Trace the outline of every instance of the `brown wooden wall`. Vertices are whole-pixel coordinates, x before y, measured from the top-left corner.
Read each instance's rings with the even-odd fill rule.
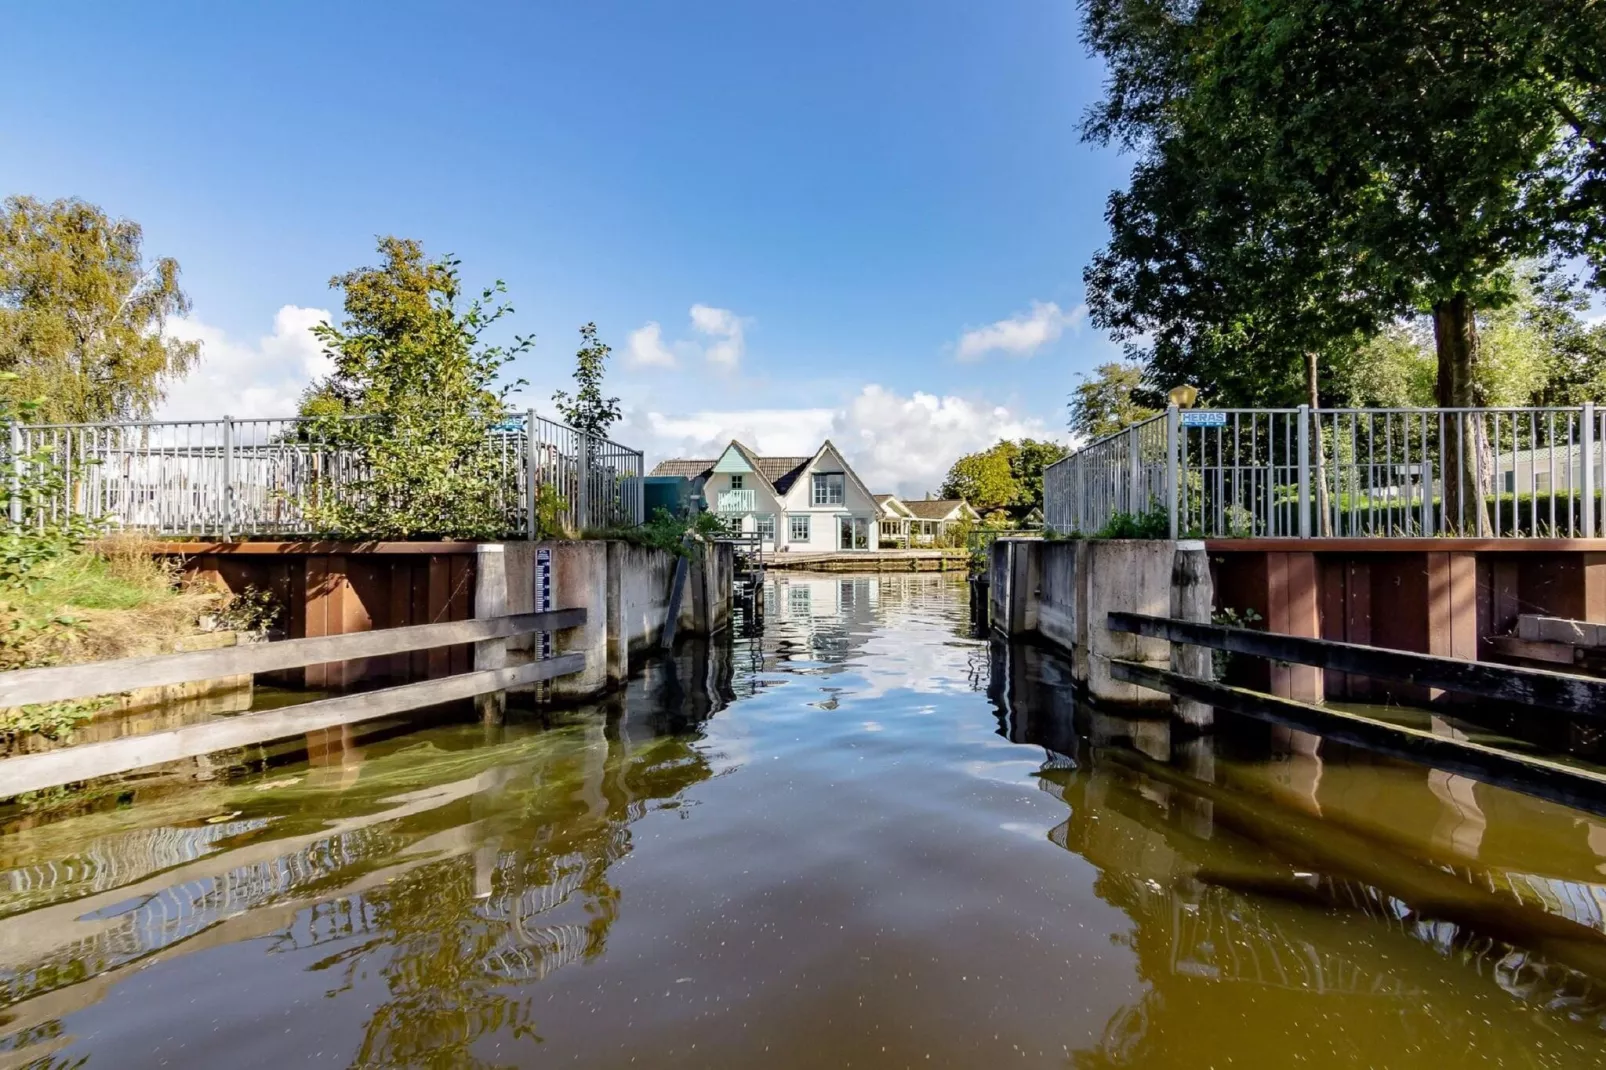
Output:
[[[1461,658],[1494,660],[1489,637],[1512,634],[1518,613],[1535,613],[1606,623],[1606,540],[1429,540],[1215,540],[1208,542],[1217,609],[1255,610],[1267,630]],[[1439,697],[1427,689],[1378,683],[1362,677],[1298,667],[1275,667],[1251,658],[1234,667],[1236,682],[1312,702],[1324,697],[1366,701],[1421,702]]]
[[[187,574],[207,578],[238,595],[249,587],[270,592],[282,613],[274,628],[285,638],[318,637],[417,624],[463,621],[473,617],[475,546],[470,543],[382,543],[363,545],[328,543],[163,543],[158,551],[176,557]],[[276,682],[318,690],[342,690],[354,687],[442,677],[471,669],[471,646],[462,646],[315,666],[279,675]]]

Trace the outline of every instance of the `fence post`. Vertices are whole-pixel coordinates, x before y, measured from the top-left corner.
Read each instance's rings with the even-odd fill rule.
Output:
[[[1168,500],[1169,537],[1175,541],[1179,535],[1180,420],[1180,411],[1176,405],[1168,405],[1166,412],[1166,439],[1167,461],[1166,491]]]
[[[1298,406],[1297,423],[1298,460],[1297,527],[1299,538],[1311,538],[1310,434],[1310,409],[1308,403]]]
[[[9,423],[9,461],[10,469],[8,493],[9,497],[9,518],[13,527],[20,527],[23,522],[23,504],[21,499],[22,435],[20,424],[14,420]]]
[[[636,473],[634,481],[635,487],[633,506],[633,522],[638,525],[645,523],[644,483],[646,476],[644,457],[644,452],[638,451],[636,455]]]
[[[1583,452],[1582,490],[1583,496],[1582,521],[1582,538],[1594,538],[1596,533],[1596,506],[1595,499],[1597,488],[1595,461],[1596,435],[1596,420],[1594,402],[1584,402],[1582,409],[1581,443]]]
[[[525,473],[526,514],[527,527],[526,538],[532,542],[538,538],[538,488],[537,483],[538,457],[536,433],[536,411],[532,408],[526,411],[525,425],[526,445],[524,461]]]
[[[231,416],[225,415],[223,419],[223,446],[221,479],[222,483],[221,513],[222,517],[222,536],[225,542],[230,539],[233,519],[233,476],[234,422]]]
[[[1128,497],[1127,513],[1135,517],[1147,511],[1141,507],[1145,504],[1143,492],[1143,474],[1139,427],[1135,425],[1127,430],[1129,460]]]
[[[584,432],[577,432],[577,470],[578,480],[576,510],[577,535],[591,525],[590,511],[591,443],[590,436]]]

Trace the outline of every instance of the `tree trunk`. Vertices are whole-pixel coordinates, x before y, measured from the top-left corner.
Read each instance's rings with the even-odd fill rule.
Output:
[[[1318,520],[1317,530],[1322,537],[1330,537],[1333,533],[1330,513],[1323,438],[1319,413],[1319,390],[1318,355],[1314,351],[1305,353],[1307,401],[1311,415],[1312,450],[1316,465],[1316,497]]]
[[[1478,516],[1479,489],[1488,490],[1487,481],[1491,472],[1490,446],[1482,417],[1461,413],[1448,416],[1442,421],[1444,430],[1439,450],[1439,476],[1442,481],[1442,526],[1447,533],[1481,534],[1485,518]],[[1441,409],[1465,409],[1478,407],[1482,400],[1475,378],[1479,354],[1475,312],[1470,297],[1464,292],[1435,304],[1432,311],[1437,359],[1436,400]],[[1431,493],[1430,485],[1423,493]]]

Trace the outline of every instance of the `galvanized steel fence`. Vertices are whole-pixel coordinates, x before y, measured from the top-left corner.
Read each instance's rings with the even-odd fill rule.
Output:
[[[1044,470],[1045,525],[1055,533],[1092,535],[1106,529],[1117,515],[1162,517],[1172,537],[1593,537],[1601,531],[1602,444],[1606,442],[1606,407],[1444,409],[1308,409],[1181,411],[1175,408],[1090,444]]]
[[[9,497],[12,523],[82,517],[98,523],[160,535],[222,536],[319,534],[312,518],[318,505],[344,493],[363,476],[363,456],[338,433],[340,421],[328,418],[224,419],[215,420],[48,425],[11,424],[4,446],[14,464]],[[571,530],[636,524],[643,521],[643,453],[528,412],[508,414],[489,434],[502,472],[508,535],[535,536],[543,510]],[[41,501],[24,501],[21,472],[30,464],[47,465],[59,483]],[[557,497],[541,495],[549,487]]]

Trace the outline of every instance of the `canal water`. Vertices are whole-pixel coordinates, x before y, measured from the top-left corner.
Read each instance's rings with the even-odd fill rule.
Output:
[[[610,703],[485,728],[459,723],[326,734],[273,756],[225,754],[187,780],[154,779],[0,813],[0,1068],[7,1067],[1272,1067],[1599,1066],[1606,1054],[1606,822],[1447,774],[1378,760],[1302,735],[1230,722],[1212,739],[1173,739],[1163,722],[1124,720],[1076,708],[1064,661],[1035,647],[994,645],[972,636],[964,582],[947,576],[779,576],[733,637],[655,664]]]

